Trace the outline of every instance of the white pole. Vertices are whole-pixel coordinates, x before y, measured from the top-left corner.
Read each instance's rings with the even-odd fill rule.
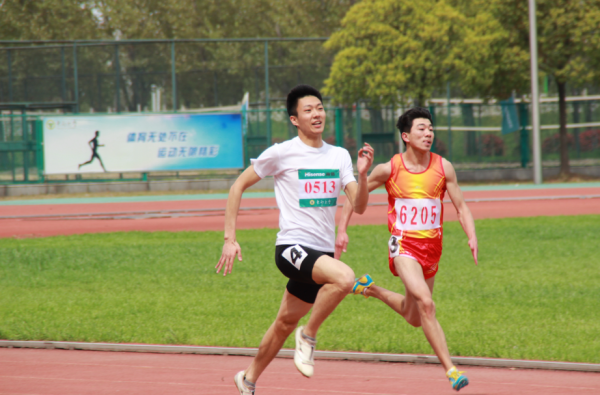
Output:
[[[539,98],[538,73],[538,61],[537,57],[538,53],[537,44],[536,4],[535,0],[529,0],[530,41],[531,65],[531,102],[533,138],[533,168],[534,184],[542,184],[541,144],[540,131]]]

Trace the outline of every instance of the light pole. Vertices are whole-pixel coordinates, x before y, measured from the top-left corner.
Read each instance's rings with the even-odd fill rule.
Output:
[[[535,0],[529,0],[530,41],[531,69],[531,102],[533,137],[533,176],[535,184],[542,184],[542,178],[541,150],[540,133],[539,95],[538,74],[537,26],[536,19],[536,4]]]

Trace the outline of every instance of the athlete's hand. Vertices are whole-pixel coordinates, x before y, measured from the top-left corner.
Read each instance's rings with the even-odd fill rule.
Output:
[[[223,248],[222,254],[220,258],[218,263],[215,268],[217,269],[216,273],[219,273],[224,266],[223,277],[231,273],[235,256],[237,255],[239,261],[242,261],[242,257],[241,248],[237,241],[225,241]]]
[[[473,238],[468,241],[469,246],[472,252],[473,257],[476,265],[478,265],[478,243],[477,238]]]
[[[335,247],[334,258],[338,260],[341,258],[342,252],[346,252],[346,250],[349,240],[349,238],[346,232],[339,232],[338,230],[338,232],[335,243]]]
[[[358,151],[357,168],[359,174],[364,174],[368,171],[372,164],[374,159],[374,150],[368,143],[364,143],[364,147]]]

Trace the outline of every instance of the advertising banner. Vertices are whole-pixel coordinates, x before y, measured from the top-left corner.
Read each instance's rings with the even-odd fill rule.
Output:
[[[502,109],[502,134],[508,134],[520,130],[519,120],[517,114],[516,105],[512,97],[507,100],[499,101]]]
[[[67,116],[47,117],[43,118],[44,151],[45,174],[62,174],[108,172],[137,172],[243,168],[243,153],[241,113],[230,114],[119,115],[109,116]]]

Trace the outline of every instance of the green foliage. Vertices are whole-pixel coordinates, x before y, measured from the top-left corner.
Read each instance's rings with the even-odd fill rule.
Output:
[[[245,260],[235,263],[232,275],[225,277],[213,273],[222,245],[222,232],[145,233],[141,232],[86,235],[19,240],[2,238],[0,245],[0,339],[159,343],[257,347],[276,314],[286,281],[275,267],[273,260],[276,229],[238,231]],[[600,324],[596,306],[600,293],[596,239],[600,216],[526,218],[477,221],[481,264],[475,268],[463,233],[458,222],[445,223],[444,251],[434,293],[438,317],[447,337],[451,354],[458,355],[573,361],[599,363],[600,344],[597,340]],[[319,334],[319,349],[403,353],[433,353],[420,328],[412,327],[379,300],[350,295],[323,325]],[[385,226],[356,226],[349,228],[350,246],[343,258],[357,274],[370,273],[378,285],[403,293],[402,283],[388,272],[386,252],[388,233]],[[284,346],[293,347],[292,338]]]
[[[405,0],[368,0],[359,2],[349,10],[342,22],[342,29],[332,35],[325,48],[337,51],[329,79],[325,81],[327,94],[334,96],[339,103],[352,103],[364,98],[370,99],[374,103],[393,104],[399,101],[405,102],[410,98],[421,103],[431,96],[434,89],[446,81],[454,65],[454,59],[457,55],[456,45],[462,38],[465,18],[446,1],[428,0],[413,2]]]
[[[348,0],[328,0],[315,2],[310,0],[291,1],[255,0],[244,1],[228,0],[183,0],[175,2],[167,2],[155,0],[141,0],[124,2],[115,0],[102,0],[95,3],[102,16],[101,23],[111,34],[118,34],[124,38],[222,38],[245,37],[303,37],[328,36],[336,28],[346,11],[355,2]]]
[[[342,22],[342,29],[332,35],[326,46],[337,53],[326,85],[329,93],[342,103],[351,103],[363,98],[391,103],[399,98],[417,100],[421,103],[447,81],[459,86],[465,94],[504,99],[514,91],[526,94],[529,90],[529,36],[528,3],[517,0],[472,1],[454,0],[429,0],[417,2],[386,0],[370,0],[360,2],[351,8]],[[568,82],[574,85],[600,80],[596,65],[600,65],[600,36],[596,33],[600,22],[600,1],[538,0],[537,6],[538,40],[540,69],[560,82]]]
[[[74,0],[14,0],[10,1],[0,1],[0,36],[4,40],[40,40],[63,39],[92,39],[97,38],[101,35],[97,29],[90,2]]]
[[[560,147],[561,174],[568,175],[569,171],[567,123],[566,96],[566,84],[576,87],[586,83],[600,81],[600,68],[600,40],[597,27],[600,26],[600,0],[581,1],[559,0],[536,0],[538,60],[539,69],[545,74],[553,77],[557,84],[559,99]],[[528,54],[530,46],[529,37],[530,28],[528,19],[529,11],[527,2],[515,0],[494,0],[483,4],[485,8],[492,14],[506,34],[505,49],[499,54],[512,53]],[[529,81],[529,75],[527,71],[529,64],[529,56],[520,56],[514,59],[521,62],[514,65],[517,71],[509,81],[513,84],[515,90],[525,93],[529,90],[524,89]],[[501,85],[503,80],[497,80]]]
[[[464,15],[465,23],[460,43],[456,43],[459,55],[455,59],[456,77],[451,81],[453,86],[459,86],[462,92],[467,95],[488,98],[506,99],[515,91],[525,93],[530,88],[529,79],[529,48],[514,45],[515,29],[504,26],[491,9],[490,2],[483,0],[468,1],[456,0],[452,4]],[[524,16],[528,16],[526,8]]]
[[[258,38],[263,37],[327,37],[336,29],[353,0],[294,1],[288,0],[192,0],[170,1],[143,0],[123,1],[110,0],[90,1],[71,1],[45,0],[41,1],[0,1],[0,36],[4,39],[182,39]],[[117,73],[116,51],[114,46],[79,47],[77,51],[80,111],[104,111],[115,106],[116,96],[120,99],[120,110],[136,111],[150,105],[150,93],[153,85],[163,89],[163,103],[172,103],[171,80],[171,49],[169,44],[141,43],[136,45],[119,44],[119,93],[112,75]],[[252,101],[261,101],[264,84],[260,82],[264,69],[264,47],[262,42],[237,43],[179,43],[176,47],[175,65],[178,87],[178,104],[190,108],[236,104],[246,90],[252,92]],[[64,96],[58,84],[65,66],[67,79],[71,79],[73,67],[73,51],[68,46],[64,58],[60,49],[16,50],[11,52],[13,101],[74,101],[72,82],[67,81]],[[270,95],[279,98],[300,81],[320,87],[328,72],[329,58],[320,41],[300,42],[274,42],[269,44],[269,58],[272,66]],[[7,62],[0,62],[0,74],[7,74]],[[27,84],[33,76],[45,76],[34,83]],[[8,86],[0,86],[0,96],[8,91]]]
[[[418,2],[387,0],[371,0],[360,2],[351,8],[342,22],[342,29],[334,34],[326,44],[327,49],[337,51],[329,78],[326,82],[326,92],[342,103],[351,103],[366,98],[373,103],[393,104],[398,101],[405,103],[409,100],[421,105],[439,88],[449,81],[455,86],[459,86],[465,94],[505,98],[524,84],[523,79],[515,76],[528,58],[528,53],[509,45],[509,34],[481,1],[471,2],[436,0],[429,0]]]
[[[577,1],[563,0],[536,0],[536,14],[538,29],[538,46],[539,66],[540,70],[554,77],[558,83],[568,82],[574,85],[600,80],[600,73],[590,65],[600,62],[600,38],[597,30],[600,25],[600,1],[596,0]],[[528,6],[527,2],[515,0],[495,0],[487,2],[489,10],[508,33],[508,46],[529,53],[529,35]],[[523,73],[522,78],[528,79],[528,73]]]

